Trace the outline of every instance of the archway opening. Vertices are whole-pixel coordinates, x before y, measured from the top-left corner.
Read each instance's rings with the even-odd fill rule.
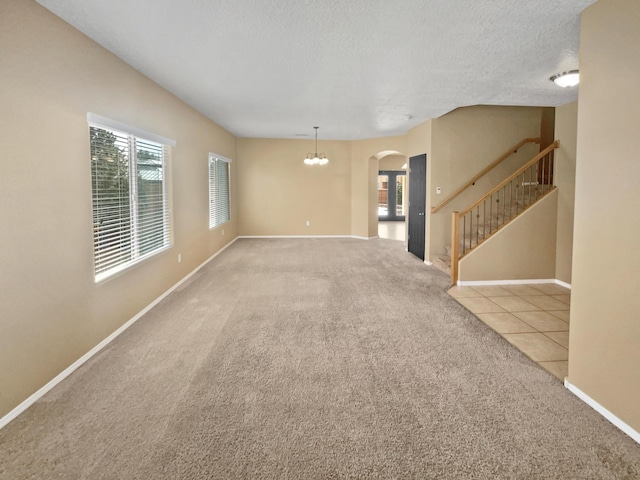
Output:
[[[370,211],[375,210],[375,214],[371,220],[377,224],[377,235],[382,238],[405,242],[407,237],[406,226],[408,199],[407,156],[397,151],[388,150],[380,152],[374,156],[377,161],[377,166],[371,169],[376,172],[375,195],[370,195],[376,204],[370,206]]]

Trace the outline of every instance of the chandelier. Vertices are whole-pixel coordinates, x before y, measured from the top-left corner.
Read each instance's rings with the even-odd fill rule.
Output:
[[[304,160],[305,165],[326,165],[329,161],[323,153],[318,154],[317,151],[318,150],[317,146],[317,142],[318,128],[320,128],[316,126],[312,128],[316,129],[315,130],[315,153],[311,154],[310,152]]]

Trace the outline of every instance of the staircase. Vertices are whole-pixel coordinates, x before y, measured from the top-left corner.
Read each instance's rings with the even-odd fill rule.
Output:
[[[553,150],[559,146],[557,140],[473,204],[462,211],[452,213],[452,241],[450,245],[445,246],[445,254],[432,257],[433,265],[451,276],[453,285],[458,281],[458,261],[540,200],[556,188],[553,184]],[[452,263],[452,259],[458,259]]]
[[[468,253],[481,243],[487,239],[514,218],[540,199],[545,194],[553,188],[548,185],[534,184],[536,185],[520,185],[521,191],[511,197],[509,196],[501,202],[494,198],[495,206],[489,208],[490,214],[482,219],[482,224],[477,216],[471,231],[466,231],[459,236],[458,251]],[[451,256],[452,244],[444,246],[445,250],[444,255],[437,255],[432,260],[434,266],[451,276]]]

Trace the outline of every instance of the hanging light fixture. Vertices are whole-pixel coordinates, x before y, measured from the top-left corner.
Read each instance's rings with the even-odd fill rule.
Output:
[[[552,76],[550,79],[552,81],[557,85],[564,88],[576,86],[579,82],[579,70],[570,70]]]
[[[315,130],[315,153],[311,154],[310,152],[304,160],[305,165],[326,165],[329,161],[323,153],[318,154],[317,151],[318,150],[317,146],[317,142],[318,128],[320,128],[316,126],[312,128],[316,129]]]

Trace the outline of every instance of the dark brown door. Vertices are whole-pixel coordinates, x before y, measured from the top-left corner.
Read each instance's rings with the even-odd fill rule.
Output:
[[[423,154],[409,158],[409,198],[408,251],[422,260],[425,258],[425,220],[426,198],[426,154]]]

